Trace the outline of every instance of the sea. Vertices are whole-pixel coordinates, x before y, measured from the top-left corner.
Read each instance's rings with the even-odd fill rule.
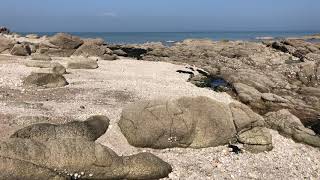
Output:
[[[320,32],[306,31],[294,31],[290,32],[270,31],[263,32],[261,31],[235,31],[231,32],[68,32],[68,33],[85,38],[103,38],[107,43],[114,44],[140,44],[150,42],[161,42],[165,44],[170,44],[188,39],[210,39],[219,41],[220,40],[236,40],[259,41],[272,38],[275,39],[279,39],[289,37],[299,37],[308,35],[316,34]],[[24,35],[33,33],[41,36],[46,35],[50,36],[55,34],[57,32],[20,32],[20,34]]]

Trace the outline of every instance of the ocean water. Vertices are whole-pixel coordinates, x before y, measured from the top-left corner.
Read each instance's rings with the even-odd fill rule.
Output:
[[[236,32],[68,32],[68,33],[79,36],[83,38],[103,38],[107,43],[116,44],[128,44],[137,43],[156,42],[160,42],[168,44],[192,38],[202,39],[223,40],[240,40],[257,41],[259,38],[264,37],[282,38],[289,37],[297,37],[302,36],[319,33],[310,31],[308,32],[270,32],[257,32],[249,31],[251,32],[238,31],[240,32],[234,31]],[[56,32],[21,32],[20,34],[26,35],[27,34],[34,33],[40,35],[52,35]]]

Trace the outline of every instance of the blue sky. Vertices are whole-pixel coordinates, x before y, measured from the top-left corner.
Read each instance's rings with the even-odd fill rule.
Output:
[[[3,25],[7,26],[15,31],[46,32],[66,31],[73,32],[151,32],[170,31],[174,32],[181,31],[253,31],[257,30],[262,31],[302,31],[307,30],[320,31],[320,0],[1,0],[0,11],[0,26]]]

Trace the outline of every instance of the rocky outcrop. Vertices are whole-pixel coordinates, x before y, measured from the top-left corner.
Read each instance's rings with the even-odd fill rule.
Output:
[[[0,29],[0,34],[10,34],[10,30],[8,28],[1,26]]]
[[[78,37],[63,33],[58,33],[49,39],[49,42],[54,45],[62,49],[76,49],[81,46],[84,42]]]
[[[281,51],[287,53],[291,54],[296,57],[303,61],[303,60],[307,59],[306,56],[307,55],[310,53],[315,54],[320,54],[320,48],[314,44],[303,40],[297,39],[288,39],[286,40],[280,41],[276,41],[268,44],[268,46],[272,46],[271,47]]]
[[[30,45],[24,44],[15,44],[12,49],[11,48],[10,54],[17,56],[27,56],[31,54],[31,50],[29,46]]]
[[[96,57],[102,57],[106,54],[108,55],[112,55],[112,51],[108,48],[106,46],[98,45],[91,43],[85,43],[77,49],[74,53],[73,55],[75,56]]]
[[[70,61],[68,62],[67,67],[67,68],[72,69],[95,69],[99,67],[97,61],[95,60],[79,57],[76,57],[74,58]]]
[[[256,127],[252,129],[247,131],[239,135],[238,140],[239,142],[244,144],[244,148],[248,151],[252,152],[253,153],[257,153],[265,151],[270,151],[273,149],[272,142],[272,137],[268,129],[263,127]]]
[[[45,54],[50,56],[65,57],[70,57],[76,50],[78,48],[85,42],[78,37],[63,33],[59,33],[51,37],[46,41],[39,44],[39,48],[38,52],[41,54]]]
[[[130,156],[119,156],[109,148],[97,143],[93,141],[106,131],[108,124],[108,119],[103,116],[94,116],[83,122],[72,122],[67,124],[53,126],[48,124],[45,126],[37,124],[18,131],[9,139],[0,143],[0,179],[94,179],[157,179],[167,177],[173,168],[167,163],[150,153],[141,153]]]
[[[24,85],[31,86],[40,86],[48,88],[62,87],[68,85],[68,83],[64,77],[65,76],[59,75],[61,74],[45,73],[30,73],[32,74],[28,76],[23,80]]]
[[[305,126],[301,123],[300,119],[295,116],[288,111],[287,109],[283,109],[276,112],[271,112],[266,114],[265,117],[266,124],[271,128],[277,130],[281,134],[287,137],[289,137],[296,141],[301,143],[305,143],[311,145],[311,146],[320,147],[320,136],[316,135],[311,129],[305,128]]]
[[[166,99],[140,102],[130,105],[123,109],[122,115],[118,125],[130,144],[137,147],[161,148],[183,147],[198,148],[211,147],[228,144],[237,140],[237,136],[255,127],[260,127],[264,125],[263,118],[256,114],[243,104],[235,103],[228,105],[218,102],[206,97],[184,97],[177,99]],[[268,145],[272,146],[270,140]],[[256,144],[260,144],[257,140]]]
[[[119,56],[122,56],[127,57],[128,55],[126,52],[121,49],[116,49],[118,50],[114,50],[113,53]]]
[[[56,139],[48,141],[39,141],[28,139],[12,138],[0,144],[0,167],[1,171],[0,178],[5,179],[15,177],[19,179],[27,177],[32,177],[32,179],[67,179],[67,177],[73,179],[83,178],[88,179],[156,179],[166,177],[172,170],[171,166],[157,157],[149,153],[141,153],[136,155],[125,157],[118,156],[115,152],[108,148],[97,143],[81,139]]]
[[[148,52],[148,48],[136,45],[108,45],[108,48],[114,51],[112,52],[117,55],[122,56],[130,57],[138,59],[142,59],[143,55],[147,53]]]
[[[308,94],[301,89],[310,88],[319,89],[320,79],[320,64],[317,56],[319,47],[314,44],[302,41],[296,41],[290,40],[265,43],[266,44],[252,42],[232,41],[223,41],[217,42],[209,40],[185,40],[185,41],[177,43],[170,47],[156,46],[148,49],[147,53],[142,56],[143,60],[156,61],[163,61],[175,63],[188,63],[204,70],[209,73],[198,78],[194,77],[192,82],[209,87],[215,90],[215,88],[210,87],[214,79],[222,79],[231,87],[227,92],[235,98],[248,105],[256,112],[262,115],[268,112],[277,111],[283,109],[289,109],[295,115],[305,124],[316,121],[320,111],[320,101],[316,93]]]

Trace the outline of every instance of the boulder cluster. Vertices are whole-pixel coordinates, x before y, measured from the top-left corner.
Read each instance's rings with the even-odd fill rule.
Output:
[[[172,171],[172,167],[161,159],[150,153],[141,153],[130,156],[119,156],[112,150],[94,141],[106,132],[109,125],[109,119],[104,116],[93,116],[83,122],[77,121],[59,125],[51,124],[38,124],[32,125],[17,131],[7,140],[0,143],[0,179],[72,179],[157,179],[165,177]]]
[[[163,46],[159,45],[150,47],[147,53],[143,55],[143,60],[156,61],[164,61],[176,63],[186,63],[200,68],[204,71],[198,75],[190,77],[190,81],[201,86],[213,86],[216,80],[223,79],[230,88],[218,88],[226,91],[235,98],[251,107],[256,112],[263,116],[269,112],[275,112],[284,109],[288,109],[291,113],[299,118],[305,126],[310,126],[314,127],[319,124],[320,106],[320,45],[299,40],[270,41],[262,43],[256,42],[230,41],[221,41],[217,42],[209,40],[185,40],[185,41],[177,43],[170,47]]]

